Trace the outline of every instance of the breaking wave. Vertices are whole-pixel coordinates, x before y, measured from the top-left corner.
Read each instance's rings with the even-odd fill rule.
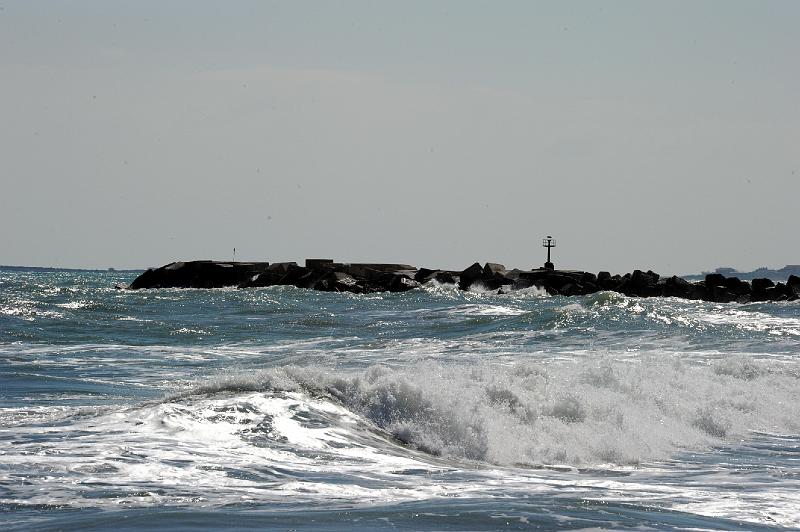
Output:
[[[652,358],[637,362],[608,360],[596,363],[524,363],[507,366],[488,365],[450,366],[424,361],[402,369],[374,365],[361,373],[346,374],[291,366],[255,374],[223,376],[200,385],[189,393],[264,391],[294,391],[332,399],[407,445],[437,456],[484,461],[504,465],[566,464],[574,466],[608,464],[629,465],[665,459],[677,451],[704,449],[746,436],[751,430],[778,433],[796,432],[800,425],[793,408],[800,396],[800,373],[797,366],[736,358],[721,360],[705,367]]]

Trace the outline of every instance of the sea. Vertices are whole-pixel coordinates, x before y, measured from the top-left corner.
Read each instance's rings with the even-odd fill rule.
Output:
[[[131,282],[137,272],[0,269],[0,524],[3,530],[595,530],[800,530],[800,303],[723,304],[665,298],[631,298],[609,291],[581,297],[550,296],[534,288],[505,294],[433,284],[404,293],[351,294],[318,292],[294,288],[116,290],[114,284]]]

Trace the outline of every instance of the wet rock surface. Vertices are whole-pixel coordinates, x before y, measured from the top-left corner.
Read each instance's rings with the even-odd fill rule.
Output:
[[[308,259],[304,267],[292,262],[273,263],[261,262],[226,262],[204,261],[176,262],[144,272],[131,283],[129,289],[158,288],[210,288],[231,287],[248,288],[287,285],[316,290],[354,293],[405,292],[429,283],[454,284],[463,290],[480,290],[507,293],[517,290],[535,288],[553,295],[584,295],[602,291],[612,291],[635,297],[670,297],[717,302],[795,301],[800,298],[800,278],[792,274],[785,283],[756,278],[751,282],[715,273],[698,282],[691,282],[676,276],[664,278],[650,270],[638,270],[617,276],[601,270],[598,274],[575,270],[534,269],[530,270],[508,269],[502,264],[488,262],[482,265],[477,262],[460,271],[420,268],[405,264],[359,263],[338,263],[328,259]]]
[[[159,268],[149,269],[135,279],[130,285],[129,289],[152,288],[216,288],[230,286],[236,286],[258,275],[267,270],[269,263],[221,262],[207,260],[202,261],[174,262]]]

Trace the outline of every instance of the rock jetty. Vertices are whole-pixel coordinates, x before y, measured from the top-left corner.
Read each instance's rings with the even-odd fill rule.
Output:
[[[764,279],[755,279],[749,282],[717,273],[709,274],[700,282],[691,282],[677,276],[663,277],[652,271],[637,270],[623,275],[612,275],[608,272],[591,273],[573,270],[535,269],[530,270],[508,269],[503,265],[489,262],[482,265],[477,262],[461,271],[420,268],[405,264],[339,263],[329,259],[307,259],[304,266],[291,262],[232,262],[200,261],[176,262],[144,272],[129,285],[129,289],[162,288],[210,288],[233,287],[245,288],[287,285],[314,290],[358,293],[391,292],[405,292],[433,281],[444,284],[454,284],[464,291],[473,288],[504,293],[536,287],[552,295],[574,296],[609,291],[640,297],[670,297],[717,302],[793,301],[800,298],[800,278],[792,274],[785,283]]]

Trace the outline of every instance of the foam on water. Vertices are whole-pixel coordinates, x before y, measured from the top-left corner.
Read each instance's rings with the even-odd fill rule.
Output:
[[[24,500],[26,504],[77,507],[195,504],[219,506],[250,501],[283,501],[287,496],[300,505],[335,500],[362,505],[456,497],[573,496],[629,504],[633,501],[703,514],[771,522],[798,523],[799,514],[793,510],[791,489],[761,493],[757,490],[716,491],[714,484],[732,481],[717,465],[699,475],[685,459],[669,465],[678,452],[701,452],[754,439],[753,429],[792,434],[800,430],[794,407],[798,398],[797,366],[743,361],[700,367],[650,360],[641,363],[485,365],[455,368],[435,363],[421,363],[403,370],[376,366],[358,373],[285,367],[248,375],[228,374],[206,380],[162,401],[124,408],[42,409],[25,424],[0,428],[1,484],[13,488],[0,495],[0,504]],[[24,412],[2,411],[2,419],[19,418]]]
[[[631,464],[663,459],[680,450],[701,449],[746,437],[749,431],[793,432],[800,429],[800,422],[795,413],[795,405],[800,396],[800,374],[797,366],[732,358],[702,367],[652,357],[635,363],[610,359],[597,363],[528,363],[500,366],[485,364],[462,366],[425,361],[406,368],[372,367],[360,374],[339,374],[289,366],[255,375],[228,377],[203,386],[201,390],[220,389],[300,389],[317,394],[327,394],[401,440],[435,455],[486,461],[497,464],[543,464],[596,465],[604,463]]]
[[[510,306],[487,304],[466,304],[448,309],[443,309],[439,312],[445,312],[451,316],[517,316],[525,313],[526,311],[522,309]]]
[[[222,504],[254,498],[279,500],[291,492],[295,498],[313,499],[315,494],[337,489],[349,484],[350,498],[405,500],[432,496],[430,490],[413,487],[408,479],[381,487],[380,478],[392,471],[431,467],[399,447],[339,405],[290,392],[221,394],[170,401],[99,414],[75,416],[71,421],[28,431],[27,436],[8,447],[8,429],[0,429],[5,470],[0,473],[0,483],[16,486],[14,499],[40,505],[97,506],[96,487],[105,486],[104,500],[113,505],[177,503],[190,501]],[[361,487],[355,478],[367,473],[374,480]],[[24,470],[27,482],[18,484],[18,471]],[[321,474],[327,481],[313,482]]]

